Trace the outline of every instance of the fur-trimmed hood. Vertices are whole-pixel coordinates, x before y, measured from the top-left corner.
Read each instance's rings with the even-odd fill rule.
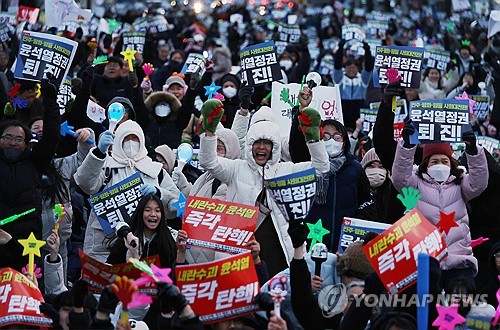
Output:
[[[159,91],[160,92],[153,92],[144,102],[148,111],[150,115],[154,115],[154,110],[156,105],[160,103],[169,103],[172,113],[169,115],[170,119],[175,120],[182,105],[180,101],[171,93]]]

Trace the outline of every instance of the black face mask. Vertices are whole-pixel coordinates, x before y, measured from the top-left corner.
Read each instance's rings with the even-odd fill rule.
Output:
[[[2,149],[4,155],[7,161],[12,162],[14,162],[18,160],[20,156],[23,152],[23,150],[16,148],[11,147],[7,147]]]

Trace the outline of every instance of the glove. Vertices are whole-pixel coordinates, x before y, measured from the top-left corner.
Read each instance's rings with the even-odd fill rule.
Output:
[[[94,67],[92,66],[88,66],[81,74],[82,83],[84,87],[90,89],[91,86],[93,82],[94,72]]]
[[[405,97],[405,89],[401,86],[400,81],[396,81],[387,85],[384,89],[384,99],[386,104],[391,104],[392,100],[392,97],[397,97],[397,96],[401,97]]]
[[[106,154],[110,146],[112,146],[114,142],[114,136],[111,132],[107,131],[105,131],[102,135],[100,139],[99,138],[98,147],[99,151],[100,151],[104,154]]]
[[[191,74],[189,83],[189,87],[193,90],[196,90],[198,84],[201,78],[200,74],[198,72],[196,73]]]
[[[260,292],[255,296],[254,300],[254,304],[258,305],[259,309],[265,311],[269,313],[274,310],[274,302],[270,294],[266,292]]]
[[[415,132],[415,128],[412,123],[410,119],[409,121],[406,122],[402,131],[402,135],[404,142],[404,147],[408,149],[415,147],[414,146],[414,144],[411,144],[410,141],[410,136],[412,136]]]
[[[128,80],[134,89],[135,88],[139,85],[139,84],[137,75],[135,71],[129,71],[128,76]]]
[[[363,291],[364,293],[368,295],[373,294],[378,295],[386,293],[386,290],[384,285],[381,281],[376,272],[373,272],[364,277],[365,285]]]
[[[209,73],[214,71],[214,62],[212,61],[207,61],[205,65],[206,69],[207,70],[205,71]]]
[[[143,184],[143,185],[139,187],[139,191],[142,197],[143,196],[152,195],[156,193],[156,187],[153,186],[149,184]]]
[[[73,306],[79,308],[84,306],[85,297],[88,295],[88,284],[85,280],[79,279],[81,280],[76,281],[71,291],[71,294],[73,302]]]
[[[368,44],[365,42],[363,42],[363,48],[365,51],[365,53],[370,52],[371,52],[371,50],[369,44]]]
[[[188,305],[188,302],[184,295],[179,291],[178,287],[168,283],[161,282],[157,282],[158,293],[158,297],[160,300],[161,305],[160,306],[162,313],[168,313],[173,310],[180,314],[184,308]]]
[[[298,248],[301,247],[306,240],[308,232],[308,228],[304,224],[297,220],[294,220],[290,219],[288,231],[288,233],[290,236],[294,248]]]
[[[321,120],[321,116],[318,111],[309,107],[305,107],[298,117],[300,127],[304,135],[306,142],[313,141],[319,141],[321,137],[320,130]]]
[[[254,88],[249,86],[248,87],[248,82],[244,81],[240,88],[239,93],[239,97],[241,101],[241,108],[244,109],[249,109],[251,105],[251,99],[254,92]]]
[[[223,105],[221,101],[216,99],[211,99],[204,102],[204,103],[201,109],[201,113],[203,117],[202,127],[198,134],[201,134],[201,132],[207,131],[215,133],[217,126],[221,120],[224,113]]]
[[[143,79],[143,81],[141,83],[140,87],[143,89],[144,93],[148,94],[152,92],[152,87],[151,80],[149,79]]]
[[[7,102],[4,107],[4,115],[9,116],[14,116],[14,115],[16,111],[16,107],[15,107],[9,102]]]
[[[462,140],[464,141],[466,145],[465,150],[467,154],[472,155],[477,155],[478,152],[476,144],[476,137],[473,131],[466,131],[468,132],[463,132],[462,136]]]
[[[112,291],[109,285],[102,290],[98,305],[97,310],[104,313],[109,314],[114,312],[119,301],[115,294]]]
[[[42,79],[41,84],[41,89],[42,95],[44,100],[52,100],[56,102],[57,95],[57,91],[58,89],[56,85],[57,84],[52,74],[48,74],[48,79]]]
[[[175,167],[172,173],[172,179],[178,188],[182,190],[184,188],[188,185],[188,183],[187,179],[183,173],[179,170],[179,167]]]
[[[341,39],[338,44],[338,50],[336,51],[343,51],[344,45],[345,47],[346,40],[342,39]]]

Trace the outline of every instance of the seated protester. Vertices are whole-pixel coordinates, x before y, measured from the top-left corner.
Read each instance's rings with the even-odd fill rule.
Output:
[[[320,138],[319,129],[320,117],[316,110],[309,108],[304,109],[306,115],[314,116],[314,124],[306,128],[305,138],[312,157],[312,161],[296,164],[285,162],[279,162],[281,154],[281,142],[279,136],[279,128],[276,124],[266,121],[256,123],[251,126],[247,134],[246,153],[246,160],[233,160],[217,157],[217,137],[216,128],[223,114],[222,103],[218,100],[212,99],[205,102],[202,108],[203,121],[202,130],[205,134],[201,135],[200,153],[199,158],[201,166],[222,182],[227,184],[228,188],[226,199],[234,202],[252,205],[258,205],[260,209],[255,238],[261,245],[261,258],[268,263],[269,273],[272,276],[287,267],[293,252],[289,236],[285,229],[287,222],[273,199],[267,197],[262,183],[265,179],[278,177],[314,167],[320,176],[328,171],[328,166],[326,150]]]
[[[398,220],[403,216],[405,209],[403,205],[397,198],[398,193],[392,184],[390,177],[390,173],[388,169],[384,167],[374,149],[372,148],[363,157],[361,164],[370,183],[370,188],[371,200],[361,205],[356,214],[357,218],[392,224]]]
[[[19,270],[28,263],[28,256],[22,257],[18,250],[10,246],[17,245],[17,239],[26,239],[32,232],[38,240],[42,240],[42,172],[52,162],[60,136],[60,124],[59,109],[56,99],[56,87],[50,83],[44,80],[42,84],[45,129],[43,138],[33,146],[28,146],[31,138],[31,130],[21,122],[16,120],[3,122],[0,126],[0,175],[2,179],[0,183],[0,220],[35,208],[35,211],[22,217],[1,227],[12,236],[14,243],[0,245],[0,268],[9,267]],[[36,263],[41,264],[41,260],[36,259]]]
[[[172,206],[173,202],[178,199],[179,191],[168,174],[162,168],[162,164],[152,161],[147,155],[147,151],[144,144],[145,138],[142,130],[136,122],[129,120],[119,126],[116,132],[116,138],[107,130],[99,141],[98,148],[93,148],[77,171],[74,177],[77,185],[88,195],[92,195],[129,177],[137,172],[141,174],[144,184],[140,187],[141,196],[154,194],[160,197],[166,210],[167,219],[174,218],[176,209]],[[108,258],[109,250],[103,245],[104,233],[94,212],[91,212],[87,226],[84,245],[84,252],[94,258],[103,262]],[[112,146],[111,155],[108,155],[108,149]]]
[[[186,93],[185,91],[186,84],[182,75],[173,74],[165,83],[163,92],[153,92],[145,101],[145,103],[150,115],[149,121],[145,130],[145,134],[149,136],[153,147],[165,144],[174,149],[178,147],[181,142],[182,132],[188,125],[192,115],[196,93],[196,79],[191,80],[193,88],[188,88]]]
[[[396,189],[401,192],[403,187],[410,187],[417,188],[422,196],[417,205],[417,209],[434,225],[440,221],[440,213],[455,213],[455,222],[459,225],[451,228],[446,236],[446,241],[448,249],[448,257],[441,262],[442,276],[442,283],[447,283],[455,277],[463,276],[473,282],[478,270],[477,261],[473,254],[470,245],[471,237],[468,224],[469,220],[467,211],[466,202],[478,196],[486,189],[488,181],[488,172],[485,154],[482,147],[476,145],[475,135],[471,132],[462,133],[462,139],[466,144],[466,155],[469,167],[469,174],[464,174],[459,171],[457,161],[453,158],[450,143],[424,144],[423,160],[419,166],[417,172],[413,172],[413,163],[416,146],[410,143],[410,137],[415,131],[414,125],[407,122],[402,133],[403,139],[398,142],[392,173],[392,181]]]
[[[317,196],[314,204],[311,208],[310,212],[306,219],[307,222],[316,223],[320,218],[324,227],[331,232],[324,236],[323,242],[330,251],[336,251],[339,243],[341,225],[344,217],[354,217],[359,206],[370,200],[369,182],[361,166],[350,152],[350,142],[346,129],[340,122],[329,119],[322,122],[322,127],[325,138],[325,145],[329,160],[329,172],[318,178]],[[310,159],[309,153],[303,142],[301,131],[296,128],[303,113],[303,108],[311,102],[313,92],[305,85],[301,93],[309,95],[308,101],[299,100],[301,104],[298,114],[294,116],[290,132],[290,151],[293,163]]]
[[[464,73],[460,78],[458,83],[456,87],[451,90],[447,95],[447,99],[453,99],[457,96],[461,96],[465,91],[469,95],[474,95],[480,93],[480,89],[478,86],[478,82],[475,78],[471,73]]]
[[[418,91],[420,100],[428,100],[445,99],[447,94],[452,90],[459,80],[459,74],[456,66],[449,71],[449,78],[448,75],[443,77],[441,71],[437,69],[431,68],[426,68],[422,75],[422,80]]]
[[[23,124],[28,125],[31,120],[36,117],[42,117],[43,111],[42,101],[36,97],[38,90],[37,81],[19,80],[19,83],[15,85],[9,93],[11,100],[5,104],[2,119],[2,121],[15,119],[20,120]],[[14,98],[19,99],[14,101]]]

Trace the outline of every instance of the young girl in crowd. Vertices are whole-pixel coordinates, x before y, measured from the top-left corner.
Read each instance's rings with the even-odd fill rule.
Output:
[[[422,80],[418,91],[420,100],[424,100],[445,99],[447,95],[457,83],[459,79],[459,74],[457,69],[455,68],[449,71],[449,76],[442,77],[441,71],[437,69],[431,68],[426,68],[422,75]]]

